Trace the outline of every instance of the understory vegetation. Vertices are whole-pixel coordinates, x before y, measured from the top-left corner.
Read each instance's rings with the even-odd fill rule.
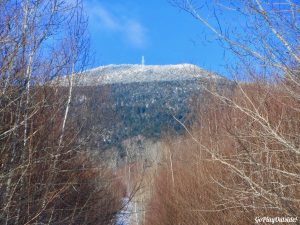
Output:
[[[73,80],[74,74],[84,68],[88,57],[88,40],[85,33],[86,27],[86,21],[81,1],[54,1],[44,0],[32,1],[26,0],[22,1],[0,0],[0,123],[0,224],[7,225],[18,224],[115,224],[118,212],[123,208],[123,186],[121,180],[99,160],[92,159],[91,154],[86,150],[85,143],[78,141],[78,135],[84,122],[84,118],[69,112],[73,91]],[[53,78],[72,73],[69,83],[65,88],[55,84]]]
[[[207,29],[211,31],[213,37],[221,43],[227,53],[239,60],[234,66],[229,68],[230,74],[236,81],[236,86],[230,91],[216,91],[213,84],[209,87],[204,87],[206,94],[199,105],[194,103],[192,107],[198,112],[198,121],[191,128],[178,121],[187,130],[184,138],[166,138],[163,158],[154,181],[152,197],[147,208],[146,224],[252,224],[259,218],[289,217],[294,219],[294,224],[299,224],[300,194],[300,85],[299,66],[300,62],[299,47],[299,4],[295,1],[238,1],[203,1],[173,0],[173,4],[191,15]],[[206,17],[207,11],[212,12],[210,18]]]
[[[207,104],[201,105],[198,124],[193,127],[185,138],[166,141],[164,152],[163,166],[158,169],[158,174],[154,187],[154,194],[148,206],[149,213],[147,218],[148,224],[253,224],[256,217],[270,216],[268,217],[283,216],[299,217],[300,199],[299,171],[300,117],[299,111],[300,107],[299,100],[287,90],[300,91],[295,86],[291,87],[290,82],[286,82],[272,85],[258,83],[239,85],[231,96],[222,95],[222,99],[209,93],[206,98]]]

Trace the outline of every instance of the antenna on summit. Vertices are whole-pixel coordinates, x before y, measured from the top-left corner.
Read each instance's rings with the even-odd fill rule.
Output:
[[[142,67],[143,66],[145,65],[145,61],[144,56],[142,56],[141,63]]]

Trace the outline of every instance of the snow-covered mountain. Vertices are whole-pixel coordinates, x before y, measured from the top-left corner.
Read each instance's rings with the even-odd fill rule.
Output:
[[[83,113],[86,121],[83,127],[83,136],[92,138],[89,142],[92,148],[102,148],[98,146],[120,145],[123,140],[141,135],[148,138],[159,138],[164,131],[170,132],[181,133],[185,131],[174,117],[184,122],[187,126],[193,123],[192,107],[197,103],[201,103],[203,96],[204,86],[214,85],[216,90],[221,90],[233,84],[223,77],[204,70],[194,65],[188,64],[181,64],[177,65],[111,65],[103,66],[83,72],[80,75],[76,74],[76,82],[72,104],[75,108],[71,111],[76,112],[83,104],[86,111],[87,112]],[[68,77],[61,78],[61,86],[68,86]]]
[[[84,72],[79,75],[76,75],[76,84],[82,86],[93,86],[103,84],[125,83],[142,82],[169,81],[180,80],[207,79],[218,79],[222,78],[219,76],[204,70],[195,65],[189,64],[165,65],[148,65],[126,64],[119,65],[111,65],[101,66]],[[64,77],[62,80],[62,84],[67,85],[67,81]]]

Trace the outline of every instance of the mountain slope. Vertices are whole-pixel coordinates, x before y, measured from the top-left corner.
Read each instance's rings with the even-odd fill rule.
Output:
[[[196,66],[188,64],[182,64],[178,65],[153,66],[133,65],[112,65],[104,66],[83,72],[82,74],[77,76],[73,102],[74,112],[77,112],[83,105],[86,110],[84,114],[85,124],[83,127],[82,137],[89,137],[89,143],[93,149],[102,148],[108,148],[112,146],[121,146],[124,140],[141,135],[146,138],[157,139],[165,132],[178,133],[184,132],[183,128],[174,117],[184,122],[187,126],[192,124],[194,116],[192,112],[192,108],[196,102],[201,102],[203,91],[203,86],[213,85],[218,89],[222,90],[232,85],[228,80],[222,77],[206,71]],[[65,77],[60,85],[67,86],[67,79]]]

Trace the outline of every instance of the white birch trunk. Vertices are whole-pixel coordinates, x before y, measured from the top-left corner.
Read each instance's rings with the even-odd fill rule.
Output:
[[[25,103],[26,103],[25,107],[24,124],[24,142],[23,140],[24,147],[25,147],[27,143],[27,139],[28,123],[28,111],[27,109],[29,104],[30,98],[30,90],[31,84],[32,66],[33,62],[34,52],[30,52],[32,53],[29,56],[29,60],[28,65],[26,71],[26,77],[27,81],[26,88],[26,99]]]
[[[72,69],[72,73],[70,78],[69,79],[69,89],[67,102],[65,111],[63,120],[61,133],[59,141],[59,147],[61,146],[63,139],[65,131],[66,122],[68,117],[69,110],[72,97],[73,87],[74,78],[75,74],[74,75],[75,69],[75,65],[73,62]]]

